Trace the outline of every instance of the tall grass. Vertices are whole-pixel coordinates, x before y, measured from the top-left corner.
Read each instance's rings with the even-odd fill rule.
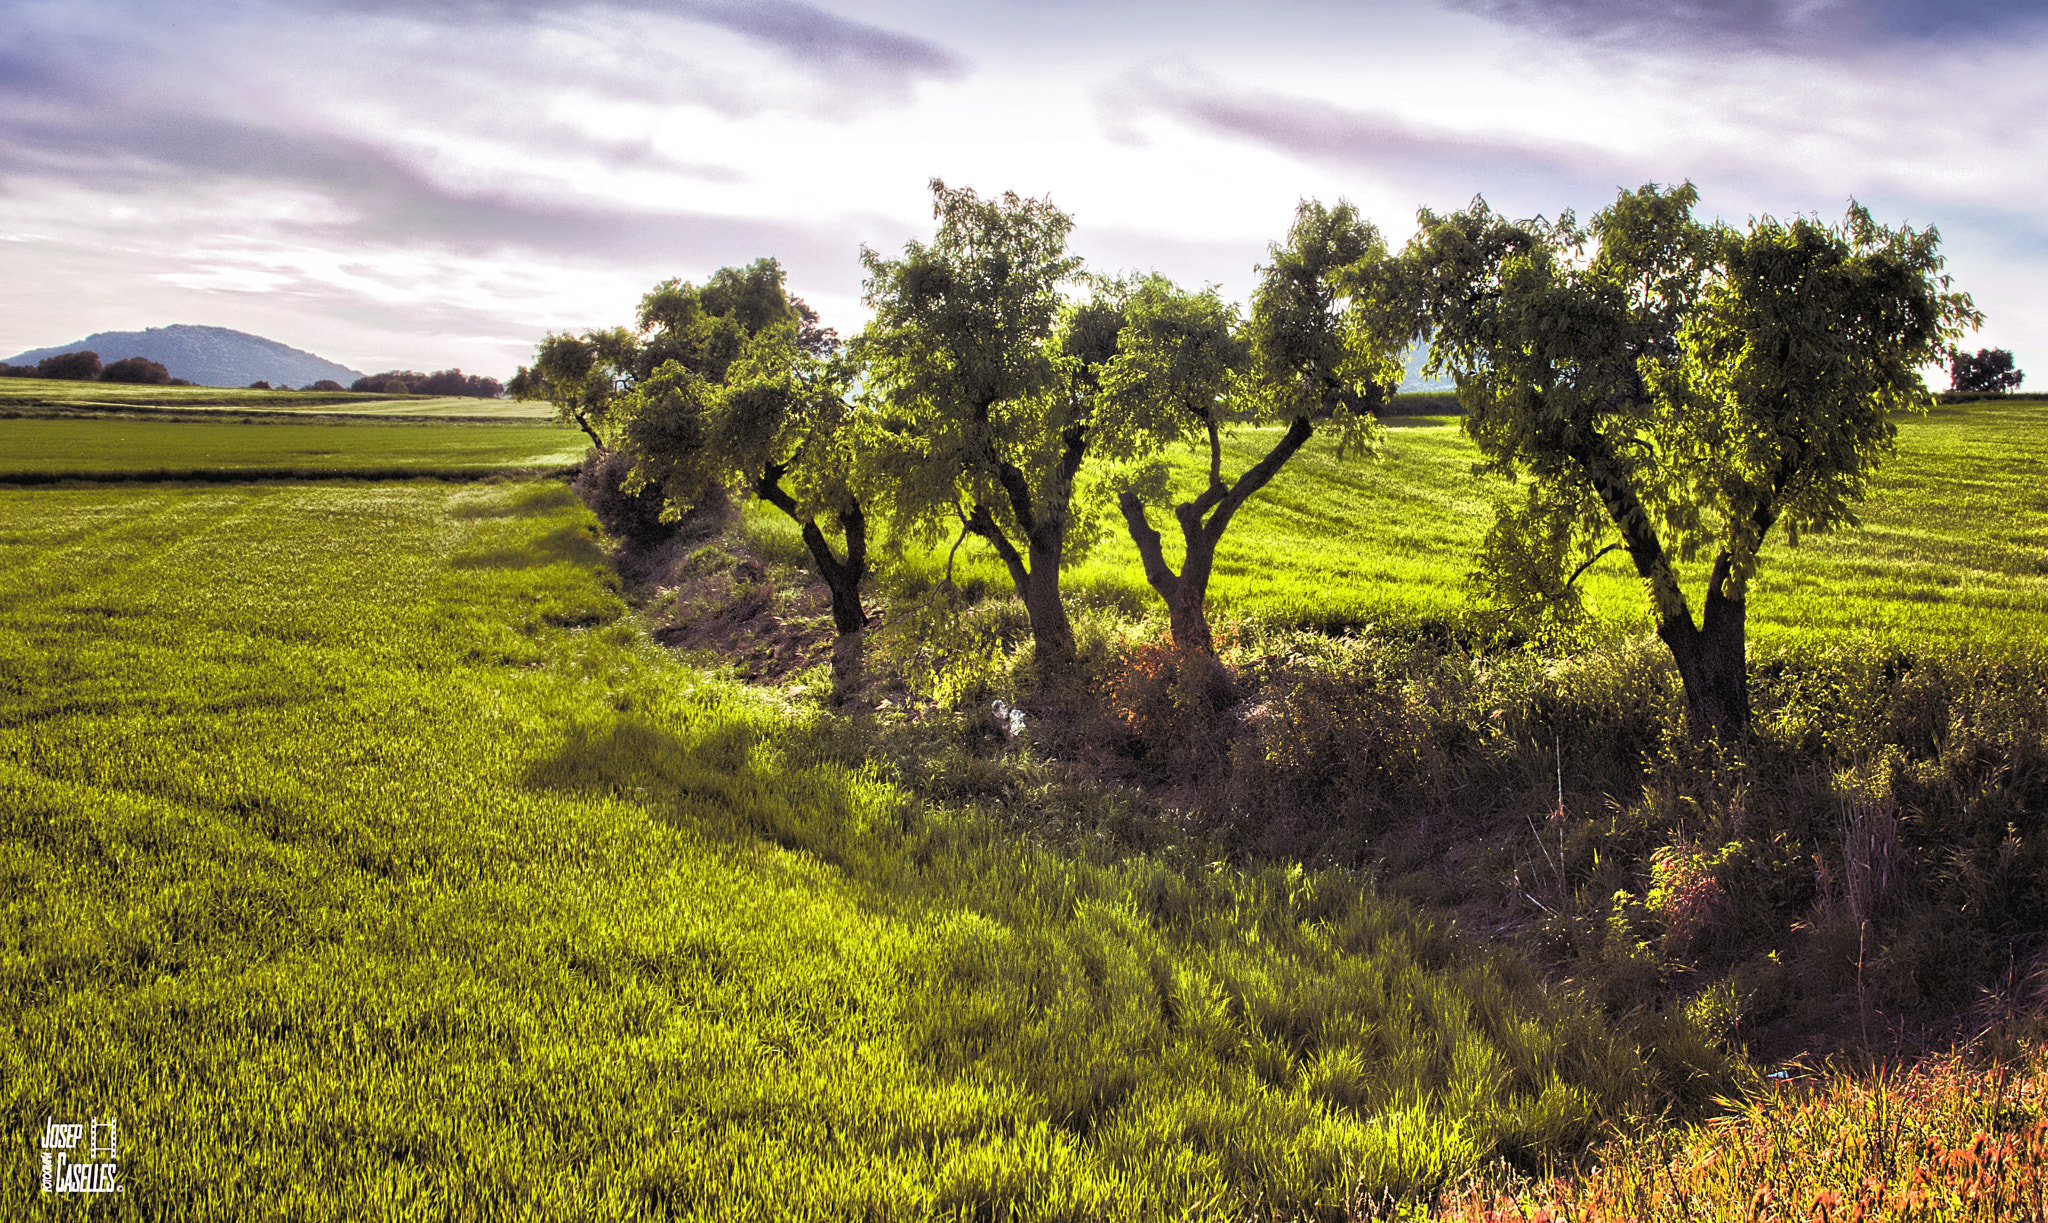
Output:
[[[120,1116],[128,1193],[99,1207],[106,1217],[1244,1218],[1331,1217],[1386,1192],[1419,1200],[1499,1154],[1533,1165],[1578,1151],[1620,1114],[1661,1107],[1660,1068],[1508,953],[1485,951],[1343,870],[1230,866],[1168,818],[1044,761],[959,747],[913,792],[865,755],[871,729],[778,697],[726,688],[664,658],[625,623],[583,511],[557,486],[0,491],[0,1128],[33,1135],[47,1117]],[[1071,817],[1066,837],[1030,836],[993,796],[1022,788]],[[0,1215],[43,1209],[25,1175],[0,1179]]]

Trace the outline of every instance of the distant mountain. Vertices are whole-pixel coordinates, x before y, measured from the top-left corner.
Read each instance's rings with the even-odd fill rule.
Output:
[[[347,386],[364,373],[269,339],[226,328],[181,324],[135,332],[101,332],[69,344],[32,350],[4,360],[11,365],[32,365],[45,358],[67,352],[88,350],[96,352],[104,365],[137,355],[164,365],[172,376],[206,386],[241,387],[256,381],[299,387],[327,378]]]

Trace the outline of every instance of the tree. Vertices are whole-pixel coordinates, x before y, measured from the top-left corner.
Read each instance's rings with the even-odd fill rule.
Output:
[[[1746,230],[1700,224],[1691,214],[1698,193],[1686,185],[1625,192],[1586,228],[1568,212],[1556,221],[1504,221],[1477,199],[1468,210],[1442,218],[1426,210],[1410,256],[1427,279],[1434,336],[1430,368],[1456,374],[1467,430],[1494,471],[1530,480],[1521,504],[1503,503],[1481,559],[1480,577],[1511,603],[1570,600],[1577,575],[1606,551],[1625,550],[1650,595],[1657,631],[1678,665],[1694,734],[1736,734],[1747,728],[1746,592],[1768,534],[1781,524],[1789,538],[1850,523],[1873,468],[1893,449],[1895,411],[1925,408],[1929,398],[1917,372],[1978,316],[1966,295],[1949,291],[1934,230],[1885,229],[1855,204],[1839,227],[1808,219],[1753,221]],[[1705,551],[1713,557],[1697,621],[1680,581],[1678,565]]]
[[[59,354],[39,360],[36,369],[36,377],[48,379],[71,380],[95,380],[100,376],[102,369],[98,354],[92,351],[78,351]]]
[[[1123,427],[1145,437],[1208,445],[1208,482],[1199,494],[1172,507],[1185,547],[1178,575],[1165,560],[1162,538],[1146,517],[1145,500],[1165,501],[1163,468],[1119,492],[1119,505],[1149,582],[1167,604],[1175,646],[1209,655],[1214,650],[1204,604],[1217,548],[1239,508],[1272,480],[1309,439],[1319,421],[1338,423],[1341,454],[1371,452],[1378,442],[1372,410],[1384,402],[1401,377],[1400,355],[1415,331],[1414,301],[1377,230],[1343,202],[1333,209],[1304,200],[1284,247],[1274,246],[1255,297],[1250,327],[1240,334],[1234,312],[1212,291],[1188,295],[1157,276],[1141,284],[1129,301],[1122,348],[1106,377],[1114,396],[1128,404]],[[1288,427],[1263,457],[1231,482],[1223,478],[1221,434],[1231,426],[1279,422]]]
[[[322,379],[314,382],[304,389],[315,392],[340,392],[345,389],[339,382],[331,379]]]
[[[1950,353],[1951,391],[1964,392],[2003,393],[2018,389],[2024,379],[2023,371],[2014,368],[2014,356],[2008,349],[1980,349],[1973,355],[1957,350]]]
[[[639,311],[643,340],[636,354],[617,349],[633,389],[604,408],[622,445],[638,456],[630,484],[659,486],[672,509],[686,510],[710,488],[723,487],[761,498],[796,523],[819,576],[829,589],[834,626],[843,639],[859,634],[868,623],[859,592],[867,571],[867,519],[857,487],[852,414],[846,398],[847,368],[838,358],[838,341],[806,304],[786,292],[779,263],[764,258],[745,268],[721,268],[701,287],[671,279],[646,296]],[[841,556],[817,521],[821,515],[837,520],[846,551]],[[659,361],[644,378],[632,373]]]
[[[172,378],[166,366],[139,356],[118,360],[105,366],[99,375],[102,382],[168,385]]]
[[[1065,250],[1072,220],[1046,200],[1023,199],[1012,193],[988,199],[931,181],[938,231],[930,245],[912,240],[899,260],[863,248],[867,301],[876,314],[853,345],[884,427],[885,447],[878,461],[887,469],[896,520],[934,534],[954,522],[995,549],[1026,608],[1040,665],[1054,667],[1074,654],[1074,636],[1061,598],[1060,571],[1075,538],[1075,484],[1090,446],[1095,413],[1102,403],[1100,372],[1114,352],[1122,321],[1113,290],[1076,305],[1066,302],[1061,289],[1078,281],[1080,260]]]

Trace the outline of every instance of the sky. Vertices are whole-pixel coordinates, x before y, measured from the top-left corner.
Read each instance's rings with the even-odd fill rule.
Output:
[[[891,254],[933,230],[929,181],[1047,198],[1075,219],[1072,243],[1096,271],[1152,270],[1242,300],[1301,199],[1351,200],[1397,244],[1413,232],[1416,208],[1457,209],[1478,194],[1509,215],[1593,214],[1624,188],[1691,179],[1706,217],[1841,215],[1853,197],[1886,223],[1939,228],[1952,276],[1988,316],[1966,347],[2007,347],[2048,386],[2048,0],[1271,0],[1266,4],[1097,0],[631,0],[570,6],[502,0],[0,0],[0,354],[74,341],[91,332],[185,323],[242,328],[362,370],[451,368],[506,378],[545,334],[629,323],[640,296],[658,282],[774,255],[796,291],[845,334],[863,322],[861,247]]]

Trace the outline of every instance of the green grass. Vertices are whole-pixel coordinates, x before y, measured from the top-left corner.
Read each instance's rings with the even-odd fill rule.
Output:
[[[1752,640],[1764,650],[1795,651],[1854,637],[1893,647],[1994,640],[2028,644],[2048,638],[2048,406],[2022,400],[1941,406],[1927,416],[1900,420],[1899,454],[1882,468],[1860,513],[1863,525],[1791,545],[1774,536],[1752,589],[1749,611]],[[1380,461],[1340,463],[1330,442],[1316,439],[1234,521],[1220,548],[1211,593],[1213,613],[1302,626],[1409,628],[1454,623],[1468,610],[1465,583],[1503,483],[1470,474],[1478,455],[1453,418],[1394,418]],[[1157,608],[1119,517],[1105,514],[1100,544],[1065,580],[1076,595],[1146,610]],[[1598,617],[1632,632],[1649,630],[1647,597],[1619,552],[1581,579]],[[1257,460],[1276,435],[1255,429],[1226,443],[1226,470],[1234,474]],[[1004,591],[1008,581],[987,551],[972,541],[962,550],[963,572]],[[914,550],[907,567],[930,578],[942,568],[947,541],[934,550]],[[1176,455],[1176,489],[1188,490],[1204,472],[1196,455]],[[1169,514],[1153,511],[1172,564],[1179,566],[1178,535]],[[1696,565],[1687,582],[1696,607],[1705,566]]]
[[[463,416],[514,419],[551,419],[554,411],[547,403],[504,399],[491,400],[461,397],[393,396],[377,392],[317,392],[205,387],[183,387],[22,378],[0,378],[0,413],[45,410],[83,411],[96,410],[133,411],[146,409],[211,412],[248,411],[423,416]]]
[[[479,472],[508,468],[561,468],[580,461],[585,445],[581,435],[554,425],[399,424],[39,419],[0,419],[0,483],[48,482],[57,479],[152,479],[203,478],[209,474],[358,475],[373,478]]]
[[[120,1116],[125,1195],[97,1211],[104,1218],[1242,1218],[1253,1212],[1337,1218],[1358,1193],[1428,1194],[1495,1154],[1569,1153],[1621,1110],[1657,1107],[1656,1070],[1588,1013],[1545,992],[1519,960],[1478,950],[1343,872],[1231,868],[1113,792],[1072,786],[1055,765],[956,753],[918,801],[861,762],[862,729],[781,699],[721,686],[670,660],[625,623],[583,510],[554,485],[0,491],[0,1129],[33,1136],[45,1120]],[[1081,831],[1066,849],[1021,836],[977,797],[1023,783],[1039,805],[1067,804]],[[70,1217],[78,1203],[40,1201],[25,1165],[0,1181],[0,1217]]]

